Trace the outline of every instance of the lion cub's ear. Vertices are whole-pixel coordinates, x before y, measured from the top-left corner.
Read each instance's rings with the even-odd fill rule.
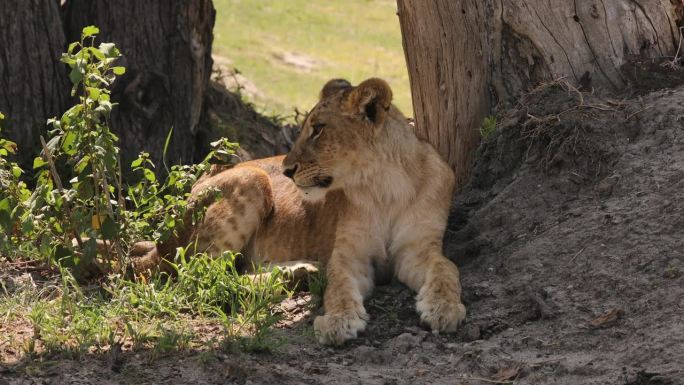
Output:
[[[321,100],[326,98],[343,89],[351,88],[352,86],[350,82],[344,79],[332,79],[325,84],[320,93],[319,98]]]
[[[348,107],[355,113],[364,114],[367,119],[376,124],[381,124],[384,120],[386,113],[390,107],[392,99],[392,92],[387,82],[378,78],[371,78],[366,80],[353,89],[350,93],[347,100]]]

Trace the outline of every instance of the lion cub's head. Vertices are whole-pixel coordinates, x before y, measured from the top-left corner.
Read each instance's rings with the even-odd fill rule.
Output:
[[[373,159],[376,151],[374,147],[375,143],[385,127],[391,106],[392,92],[388,84],[383,79],[371,78],[354,87],[348,81],[340,79],[329,80],[320,93],[320,100],[307,116],[292,150],[283,161],[284,174],[292,179],[309,200],[323,197],[327,190],[344,187],[367,162]]]

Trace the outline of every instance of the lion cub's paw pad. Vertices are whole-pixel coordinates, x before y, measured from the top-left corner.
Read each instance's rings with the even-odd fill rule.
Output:
[[[330,314],[316,317],[314,321],[314,331],[320,343],[330,345],[340,345],[346,341],[357,337],[358,332],[365,330],[366,321],[354,313],[352,314]]]
[[[466,308],[462,303],[443,299],[429,301],[424,299],[417,302],[416,306],[417,310],[421,316],[421,322],[429,326],[433,331],[442,332],[454,332],[465,319],[466,313]]]

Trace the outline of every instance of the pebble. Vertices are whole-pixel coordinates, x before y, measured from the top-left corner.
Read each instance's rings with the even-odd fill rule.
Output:
[[[419,346],[423,339],[421,336],[417,336],[410,333],[404,333],[394,338],[391,342],[391,346],[395,349],[402,353],[406,353],[412,349]]]
[[[392,352],[383,349],[379,349],[371,346],[359,346],[350,352],[349,356],[356,362],[359,363],[385,364],[392,361],[393,357]]]

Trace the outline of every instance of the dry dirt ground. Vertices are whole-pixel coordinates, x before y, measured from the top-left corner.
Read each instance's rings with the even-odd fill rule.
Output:
[[[684,384],[684,88],[667,89],[616,100],[579,93],[559,83],[536,90],[499,119],[499,130],[480,147],[471,183],[457,195],[446,239],[445,252],[461,267],[464,301],[468,309],[467,323],[456,335],[435,335],[419,327],[411,291],[397,284],[377,288],[367,305],[371,318],[367,332],[340,348],[322,347],[315,342],[304,294],[285,304],[295,322],[277,331],[285,343],[269,354],[180,352],[150,361],[144,352],[124,353],[114,367],[106,355],[88,355],[78,360],[41,359],[18,367],[0,368],[0,384],[347,384],[622,384],[627,385]]]

